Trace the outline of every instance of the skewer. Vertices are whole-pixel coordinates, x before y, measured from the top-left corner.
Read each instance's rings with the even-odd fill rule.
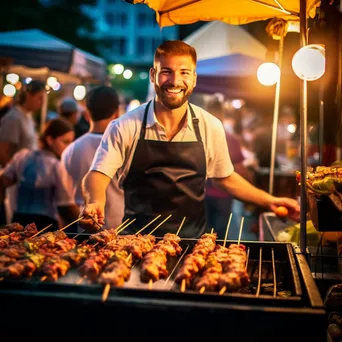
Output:
[[[149,287],[148,285],[150,291],[151,290],[152,290],[153,281],[151,278],[149,281]]]
[[[241,218],[240,228],[238,240],[238,244],[237,242],[238,246],[240,243],[242,231],[244,221],[244,217]]]
[[[228,221],[226,230],[223,244],[223,247],[225,247],[227,238],[228,236],[229,231],[232,218],[232,213],[230,213],[230,216]]]
[[[33,238],[47,229],[53,225],[54,224],[51,224],[47,226],[42,229],[32,236],[29,238]]]
[[[105,285],[104,290],[102,296],[102,301],[105,302],[107,300],[111,287],[109,283]]]
[[[46,274],[45,276],[42,276],[40,280],[43,282],[47,279],[47,278]]]
[[[241,218],[240,229],[239,234],[238,241],[237,245],[241,244],[240,243],[242,231],[244,221],[244,217]],[[223,295],[226,290],[226,286],[224,286],[220,289],[219,294],[219,295]]]
[[[129,218],[127,219],[123,222],[117,227],[114,229],[117,231],[127,223],[130,219]]]
[[[224,247],[225,247],[227,238],[229,231],[230,226],[232,217],[232,213],[231,212],[227,225],[224,239],[223,246]],[[201,294],[205,292],[205,286],[202,286],[199,291]],[[213,228],[212,231],[213,233]]]
[[[81,284],[85,279],[85,277],[83,277],[79,279],[76,283],[77,284]]]
[[[74,221],[65,226],[60,229],[59,230],[59,231],[63,231],[64,230],[73,224],[83,219],[85,217],[83,216],[80,217]]]
[[[109,283],[105,285],[102,296],[102,300],[104,303],[107,299],[111,288],[111,284]],[[126,259],[127,263],[129,261],[132,256],[131,252]],[[80,279],[82,280],[86,278],[84,277],[82,278]],[[79,282],[81,283],[80,280]]]
[[[210,234],[213,234],[214,230],[214,228],[211,228],[211,230]]]
[[[118,235],[119,234],[123,231],[130,225],[137,220],[136,219],[135,217],[134,219],[126,224],[119,230],[117,230]]]
[[[184,217],[176,233],[177,237],[185,221],[186,217]]]
[[[186,286],[186,284],[185,279],[182,279],[181,286],[180,290],[182,291],[180,292],[185,292]]]
[[[167,217],[153,229],[148,235],[150,235],[158,228],[172,216],[172,214],[171,214]]]
[[[160,215],[157,216],[157,217],[152,220],[148,223],[142,228],[137,232],[134,234],[137,235],[146,228],[150,225],[156,220],[162,216]]]

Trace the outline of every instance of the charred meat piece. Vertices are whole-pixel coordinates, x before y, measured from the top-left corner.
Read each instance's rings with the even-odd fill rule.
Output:
[[[181,283],[184,279],[187,286],[191,286],[192,281],[194,277],[204,266],[209,253],[213,252],[216,245],[217,233],[209,234],[207,233],[202,235],[200,239],[196,243],[191,253],[186,256],[183,263],[178,272],[175,279],[176,283]]]
[[[100,243],[101,245],[105,245],[110,242],[116,239],[117,237],[117,230],[114,228],[108,230],[104,230],[98,233],[92,234],[89,239],[91,241],[95,243]]]
[[[132,259],[130,255],[125,251],[117,251],[106,266],[100,276],[98,280],[99,284],[110,284],[111,286],[115,286],[119,287],[124,285],[125,281],[129,280],[131,272],[132,264]]]

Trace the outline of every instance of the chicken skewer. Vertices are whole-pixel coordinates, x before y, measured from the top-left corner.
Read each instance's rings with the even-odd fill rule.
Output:
[[[222,295],[227,289],[231,291],[235,291],[248,284],[250,279],[246,270],[247,260],[246,247],[240,244],[243,225],[244,221],[244,217],[242,217],[240,227],[239,235],[237,244],[233,244],[229,246],[229,258],[222,264],[223,272],[220,276],[218,280],[218,285],[220,289],[219,294]]]
[[[144,282],[149,282],[149,288],[151,289],[153,283],[161,278],[165,278],[168,276],[167,263],[168,258],[174,256],[178,255],[182,252],[182,248],[178,245],[181,240],[178,235],[183,225],[186,218],[184,217],[178,229],[176,234],[168,233],[164,235],[163,240],[159,241],[152,249],[152,250],[145,255],[141,268],[140,279]]]
[[[222,264],[228,257],[228,248],[225,247],[227,238],[229,233],[230,226],[232,217],[232,213],[231,212],[227,225],[223,245],[224,246],[217,245],[214,251],[210,253],[203,269],[200,276],[194,279],[194,288],[200,292],[200,293],[204,293],[205,289],[215,291],[217,287],[218,276],[222,273]]]
[[[186,286],[190,286],[194,276],[198,274],[203,268],[206,260],[208,256],[215,248],[216,244],[217,234],[212,232],[213,233],[206,233],[202,235],[195,245],[192,252],[186,256],[184,261],[177,274],[175,280],[176,282],[181,284],[181,291],[184,292]]]
[[[120,246],[119,240],[113,247],[110,243],[105,248],[114,248],[116,253],[122,251],[129,253],[126,259],[121,258],[119,261],[115,255],[113,262],[106,266],[103,273],[100,277],[99,281],[106,284],[103,293],[102,300],[105,301],[108,297],[111,285],[117,286],[121,286],[130,278],[132,263],[132,259],[141,259],[152,249],[155,244],[155,237],[151,234],[172,216],[171,214],[160,223],[146,236],[141,236],[140,229],[134,236],[129,236],[131,241],[128,240],[128,243]],[[147,224],[144,228],[145,229],[151,224]],[[123,239],[128,238],[128,236],[124,236]]]

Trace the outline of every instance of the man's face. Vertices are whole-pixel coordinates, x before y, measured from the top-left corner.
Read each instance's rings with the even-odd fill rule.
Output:
[[[160,60],[155,63],[155,68],[151,68],[150,73],[151,82],[153,82],[157,98],[165,107],[172,110],[181,107],[188,99],[196,85],[197,76],[195,70],[195,65],[191,57],[186,55],[184,56],[161,56]]]

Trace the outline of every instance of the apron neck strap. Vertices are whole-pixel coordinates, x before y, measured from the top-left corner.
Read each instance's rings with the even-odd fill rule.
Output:
[[[194,129],[196,136],[198,142],[202,142],[202,139],[200,134],[199,125],[199,120],[195,115],[194,111],[191,105],[192,104],[189,104],[192,120]],[[145,139],[146,129],[147,120],[149,108],[151,104],[152,100],[146,105],[146,107],[145,108],[143,121],[140,134],[140,139],[144,140]]]
[[[190,103],[189,104],[190,109],[193,125],[196,136],[198,142],[202,142],[202,140],[199,128],[199,120],[195,115],[194,111]]]
[[[152,100],[150,101],[149,101],[145,108],[143,121],[140,134],[140,139],[144,140],[145,138],[146,129],[147,119],[149,108],[151,104]]]

